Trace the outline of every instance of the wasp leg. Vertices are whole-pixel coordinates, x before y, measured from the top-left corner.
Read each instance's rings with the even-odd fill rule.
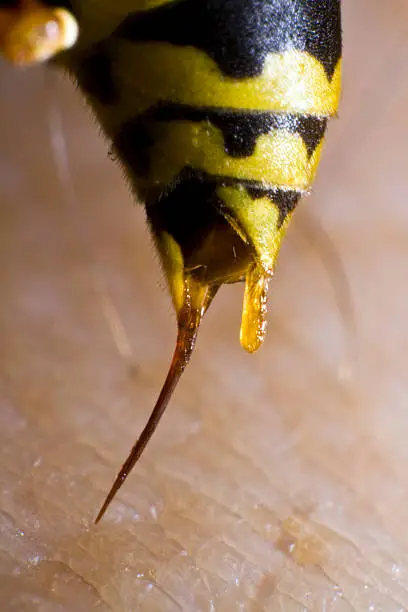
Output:
[[[50,8],[34,0],[22,0],[18,9],[0,9],[0,52],[12,63],[19,66],[25,66],[46,61],[50,59],[58,53],[73,46],[78,38],[78,25],[76,20],[70,12],[61,8]]]

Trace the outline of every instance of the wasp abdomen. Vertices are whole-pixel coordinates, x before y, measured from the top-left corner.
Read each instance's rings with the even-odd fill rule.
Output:
[[[221,284],[246,280],[241,329],[241,344],[251,353],[262,344],[266,328],[267,288],[288,222],[301,196],[310,189],[316,175],[328,119],[336,113],[340,94],[341,60],[340,0],[134,0],[135,10],[119,20],[112,8],[112,27],[103,26],[103,34],[89,36],[90,45],[81,43],[68,59],[70,69],[76,74],[125,168],[134,189],[144,203],[148,220],[166,273],[178,320],[178,340],[169,373],[150,419],[119,474],[97,519],[103,514],[114,495],[142,453],[191,354],[201,319]]]
[[[119,473],[96,520],[100,519],[152,436],[192,352],[201,319],[222,284],[246,280],[241,329],[241,343],[250,353],[260,347],[265,334],[268,284],[288,222],[301,196],[310,189],[316,174],[328,118],[336,113],[340,94],[341,64],[341,35],[340,0],[138,0],[116,3],[99,0],[62,0],[63,10],[47,10],[39,0],[27,0],[19,11],[7,8],[0,11],[0,49],[16,63],[41,61],[69,48],[59,60],[72,71],[94,108],[105,132],[110,137],[134,189],[143,200],[150,226],[165,269],[177,315],[178,331],[176,347],[169,372],[153,411],[141,435]],[[60,2],[45,0],[52,7]]]
[[[341,56],[340,0],[272,0],[180,0],[147,3],[146,9],[133,12],[115,29],[111,39],[117,41],[116,64],[116,84],[123,100],[114,109],[100,107],[118,154],[124,164],[136,190],[144,201],[170,283],[174,285],[174,266],[169,266],[168,236],[177,244],[179,266],[190,269],[192,235],[196,246],[194,270],[206,268],[206,282],[220,283],[219,276],[211,277],[202,246],[208,239],[208,218],[217,218],[217,227],[224,223],[226,236],[233,229],[247,246],[247,253],[269,274],[276,259],[284,229],[299,198],[310,189],[316,174],[328,118],[336,113],[340,88]],[[245,266],[231,251],[231,268],[230,281],[242,279]],[[197,251],[204,259],[197,264]],[[127,61],[132,70],[124,70]]]

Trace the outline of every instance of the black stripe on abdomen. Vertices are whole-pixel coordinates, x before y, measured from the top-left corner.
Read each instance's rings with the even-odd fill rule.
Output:
[[[74,71],[79,84],[85,93],[93,98],[95,103],[107,105],[115,105],[119,103],[121,99],[121,93],[115,79],[114,69],[115,49],[112,39],[108,38],[94,44],[82,54],[79,61],[77,59]]]
[[[175,122],[208,123],[216,127],[224,137],[224,153],[231,158],[250,158],[254,151],[258,138],[274,130],[281,130],[290,134],[297,134],[302,138],[309,157],[313,154],[316,148],[322,140],[327,126],[327,119],[312,116],[281,113],[241,111],[226,111],[222,109],[200,109],[184,105],[161,104],[147,112],[124,122],[113,140],[113,145],[117,152],[133,175],[148,178],[152,159],[154,146],[160,136],[157,131],[157,127],[163,124]]]
[[[298,134],[302,138],[310,157],[323,138],[327,125],[327,118],[308,115],[285,113],[277,113],[257,111],[246,111],[219,109],[202,109],[190,106],[167,103],[160,103],[155,107],[149,110],[143,117],[142,121],[176,121],[209,122],[222,132],[224,139],[226,153],[233,157],[247,157],[253,154],[258,137],[275,129],[284,130],[292,134]]]
[[[279,211],[279,228],[285,219],[295,208],[302,195],[298,191],[277,189],[271,190],[262,188],[262,186],[248,183],[243,186],[242,181],[235,181],[229,178],[211,177],[190,169],[185,171],[181,181],[169,192],[161,194],[160,199],[154,195],[146,199],[146,206],[147,216],[157,232],[165,231],[171,235],[183,249],[183,256],[186,262],[198,248],[202,240],[207,237],[209,230],[218,224],[226,224],[225,218],[222,212],[225,206],[216,193],[218,186],[240,186],[245,188],[248,194],[253,200],[267,197],[271,202],[271,206],[276,206]]]
[[[238,79],[261,75],[266,56],[275,53],[282,53],[291,49],[309,53],[323,65],[330,80],[341,56],[341,29],[340,0],[181,0],[168,3],[146,11],[136,11],[128,16],[115,31],[115,36],[134,42],[166,42],[178,46],[191,46],[203,51],[214,60],[225,75]]]

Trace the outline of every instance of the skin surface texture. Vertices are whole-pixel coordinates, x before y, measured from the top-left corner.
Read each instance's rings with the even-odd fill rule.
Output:
[[[406,142],[408,137],[407,6],[404,0],[344,2],[344,92],[339,121],[332,121],[313,196],[300,203],[282,249],[277,274],[271,286],[269,334],[262,350],[252,357],[244,353],[237,342],[243,286],[225,287],[204,320],[194,357],[160,426],[141,461],[98,526],[92,524],[118,466],[143,426],[166,372],[174,341],[174,314],[141,207],[135,207],[119,170],[106,155],[106,147],[81,99],[67,80],[41,67],[19,73],[1,62],[0,135],[0,610],[16,612],[53,611],[244,612],[400,612],[408,610],[407,463],[407,287]],[[327,234],[340,256],[353,298],[357,331],[350,340],[350,321],[339,315],[332,284],[323,265],[332,266]]]

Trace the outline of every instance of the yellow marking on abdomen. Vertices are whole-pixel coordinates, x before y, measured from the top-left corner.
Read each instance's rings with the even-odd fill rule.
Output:
[[[273,270],[280,249],[281,243],[291,217],[293,213],[287,213],[282,222],[280,208],[269,198],[265,197],[253,199],[242,186],[234,187],[218,187],[217,194],[225,205],[225,218],[237,226],[255,252],[255,261],[249,268],[246,275],[246,286],[244,298],[240,336],[241,345],[249,352],[257,350],[262,343],[266,330],[266,303],[268,282]]]
[[[300,135],[290,133],[284,130],[274,129],[267,134],[258,137],[254,152],[248,157],[232,157],[225,152],[222,132],[209,123],[192,123],[185,121],[156,124],[152,132],[154,144],[148,149],[150,163],[148,175],[141,178],[141,183],[168,185],[187,166],[215,176],[226,176],[237,179],[261,182],[267,189],[278,186],[292,189],[307,190],[313,182],[319,162],[322,143],[317,146],[313,154],[309,157],[306,147]]]
[[[293,213],[288,213],[282,221],[279,207],[269,197],[253,198],[247,192],[243,185],[231,187],[223,186],[217,187],[217,194],[223,202],[228,213],[227,219],[238,225],[239,230],[256,252],[256,260],[266,272],[272,273],[280,249],[281,243]]]
[[[131,13],[135,13],[139,11],[144,12],[151,10],[163,5],[167,4],[171,4],[176,2],[179,0],[133,0],[131,4]]]
[[[116,131],[122,122],[129,119],[162,101],[208,108],[219,108],[312,114],[330,117],[336,113],[340,97],[341,59],[338,64],[332,79],[329,80],[322,64],[308,53],[292,50],[277,54],[270,54],[265,61],[263,74],[257,77],[236,79],[225,76],[214,61],[203,52],[192,47],[178,47],[165,43],[132,43],[123,41],[118,46],[118,55],[115,63],[118,68],[117,83],[119,90],[123,92],[123,103],[118,109],[118,116],[112,120],[112,108],[106,118],[111,130]]]

